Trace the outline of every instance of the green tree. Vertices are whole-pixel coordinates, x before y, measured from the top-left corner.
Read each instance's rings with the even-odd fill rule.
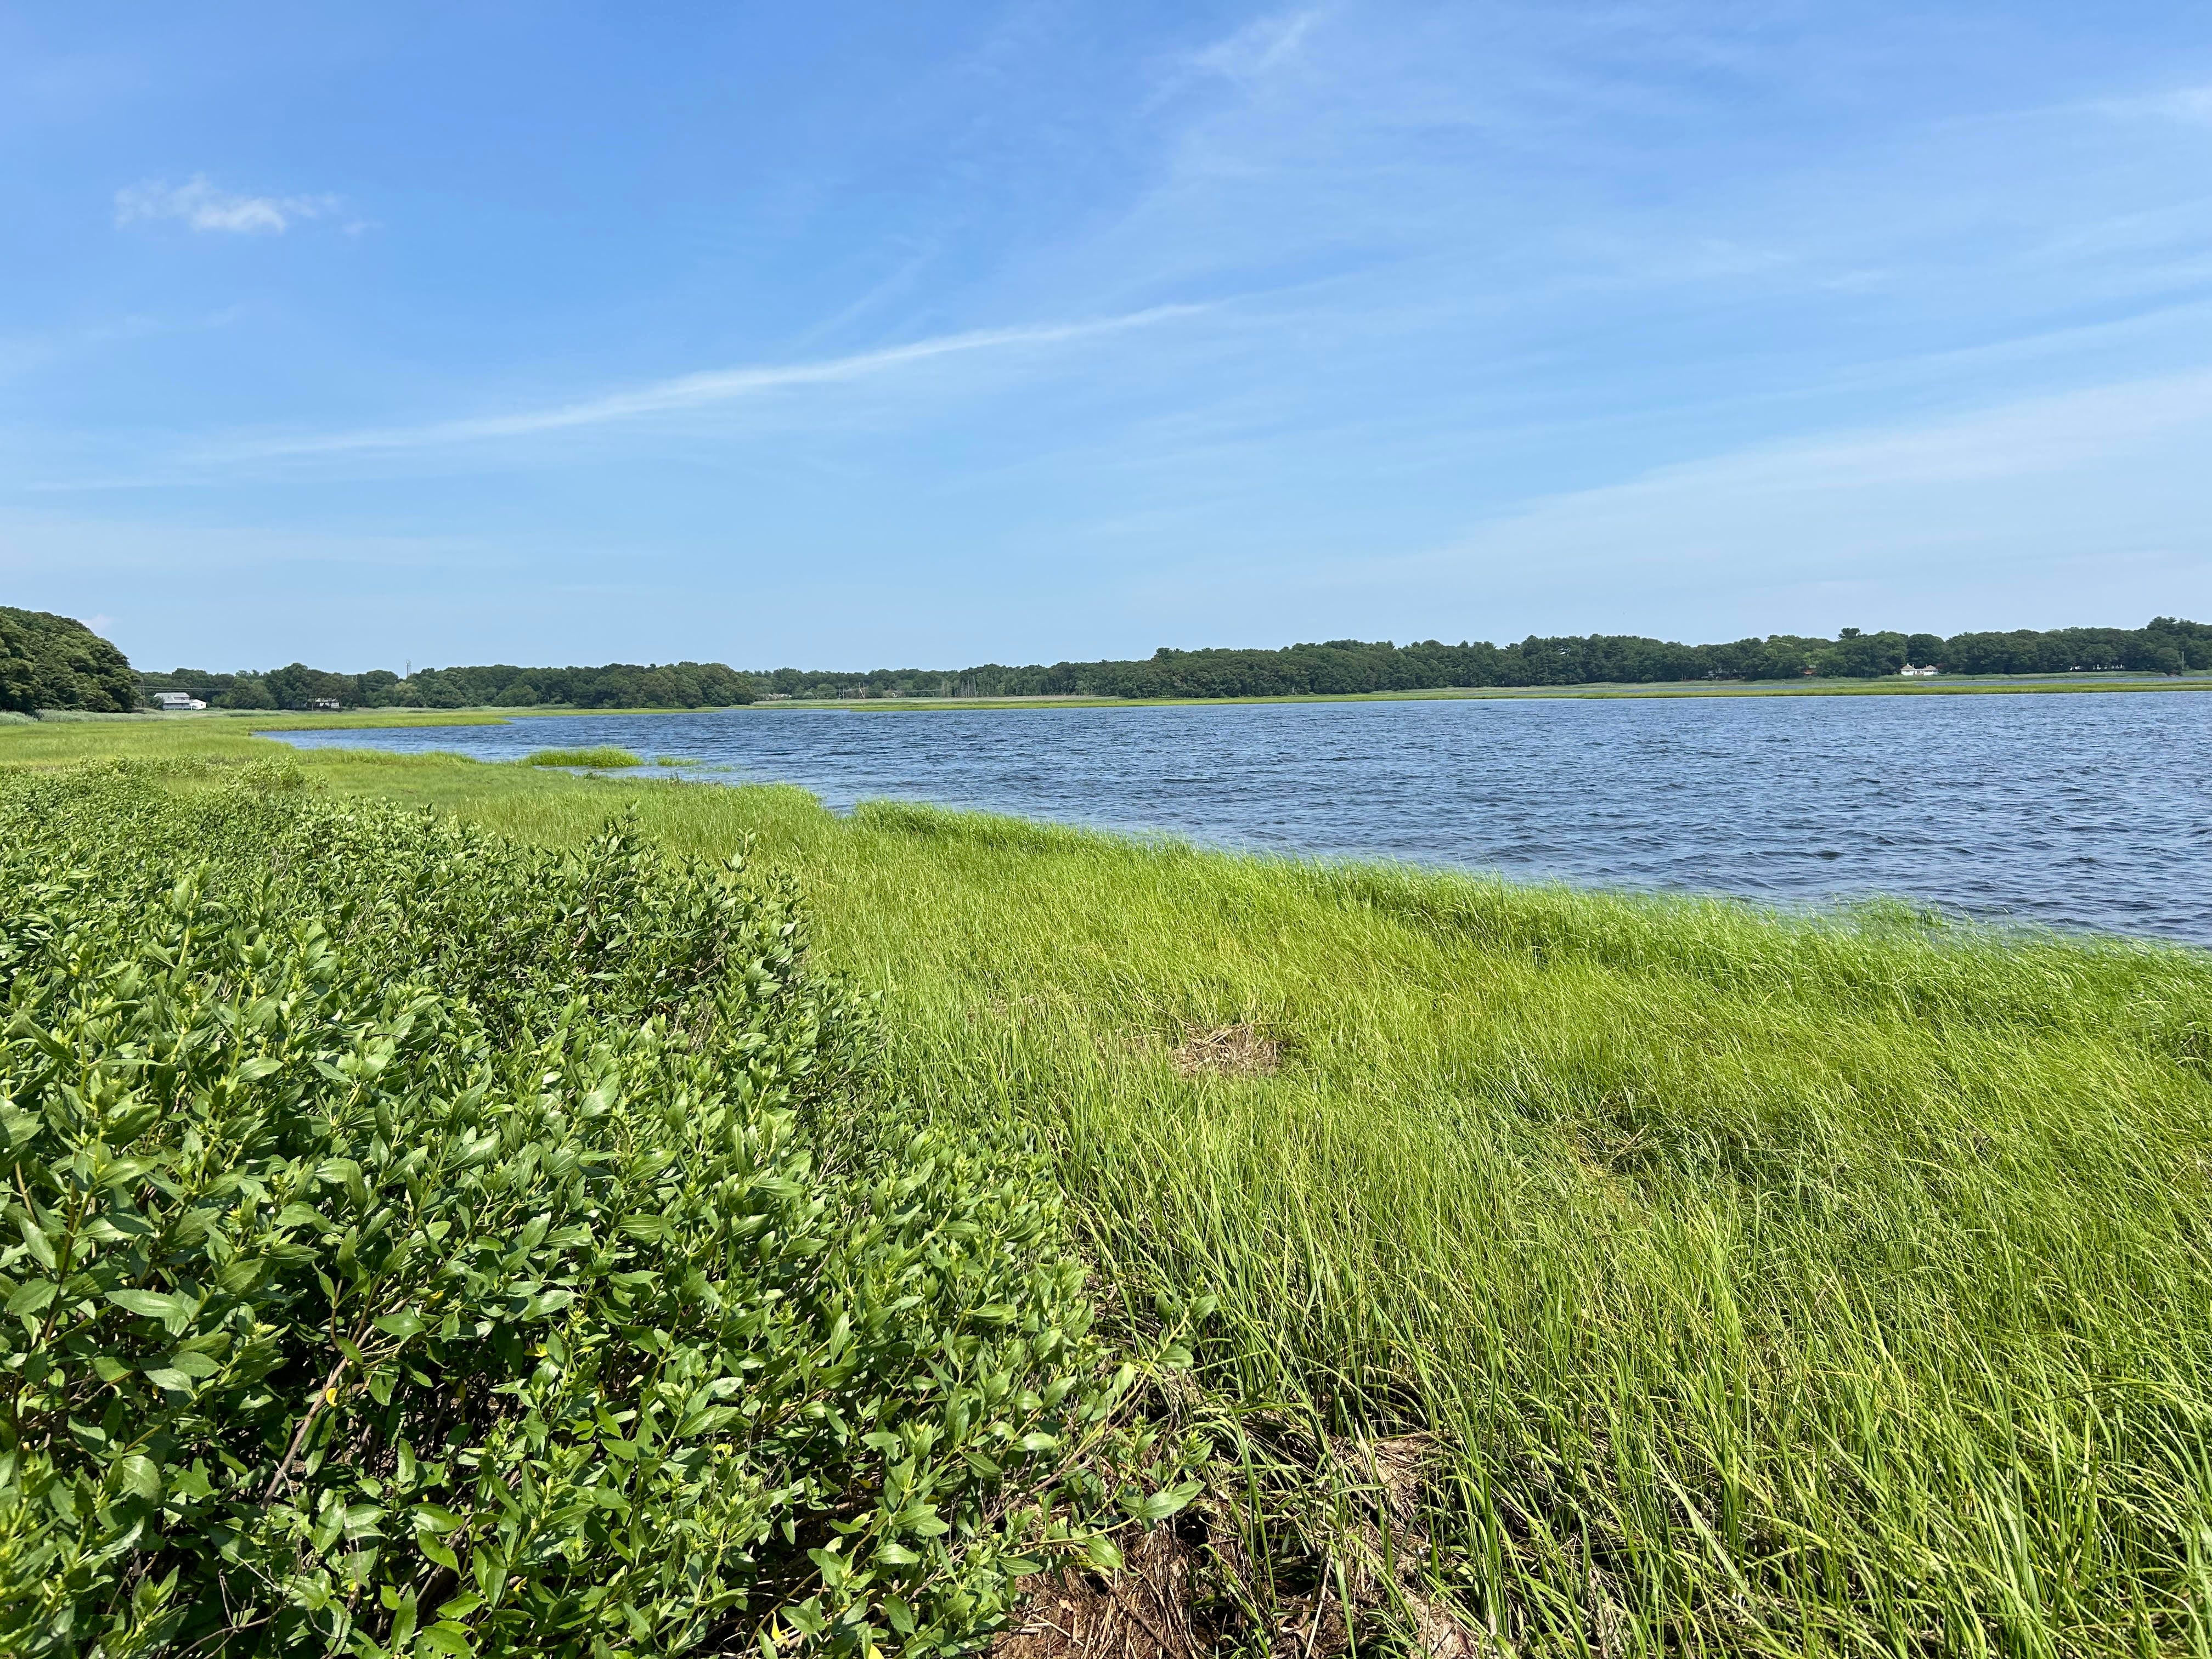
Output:
[[[96,712],[126,712],[141,705],[137,678],[122,652],[80,621],[53,614],[0,606],[0,708],[23,713],[47,709]]]

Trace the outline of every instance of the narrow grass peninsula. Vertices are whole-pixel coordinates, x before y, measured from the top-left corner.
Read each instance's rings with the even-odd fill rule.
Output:
[[[602,770],[631,769],[645,764],[641,757],[623,749],[611,744],[580,748],[550,748],[535,750],[522,758],[519,763],[525,766]]]

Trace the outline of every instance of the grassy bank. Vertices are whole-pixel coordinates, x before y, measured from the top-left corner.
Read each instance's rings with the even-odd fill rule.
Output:
[[[885,996],[886,1064],[896,1089],[946,1125],[1014,1125],[1051,1152],[1109,1302],[1214,1295],[1194,1412],[1221,1435],[1216,1498],[1266,1531],[1287,1590],[1364,1600],[1370,1636],[1454,1608],[1523,1652],[2206,1652],[2212,1601],[2212,1202],[2211,961],[2180,949],[1944,929],[1896,906],[1793,921],[1721,902],[1632,899],[1382,868],[1313,868],[885,805],[838,820],[795,789],[637,785],[441,758],[323,751],[294,758],[326,791],[431,805],[535,842],[578,847],[622,811],[677,850],[722,854],[747,836],[810,895],[820,955]],[[182,788],[202,757],[267,750],[194,731],[168,738]],[[51,733],[6,728],[0,763],[60,759]],[[79,728],[83,749],[123,728]]]

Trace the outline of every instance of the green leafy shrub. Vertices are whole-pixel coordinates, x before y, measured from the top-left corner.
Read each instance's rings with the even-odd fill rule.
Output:
[[[0,1083],[6,1237],[0,1255],[0,1652],[28,1655],[171,1651],[413,1653],[951,1650],[992,1626],[1023,1572],[1068,1551],[1109,1559],[1109,1514],[1153,1516],[1185,1495],[1115,1480],[1150,1443],[1120,1424],[1137,1370],[1111,1367],[1091,1328],[1080,1266],[1063,1253],[1054,1191],[1016,1151],[937,1139],[899,1110],[859,1110],[866,1011],[809,969],[792,893],[742,872],[672,860],[618,827],[572,857],[537,851],[425,816],[320,803],[276,771],[197,795],[118,769],[0,783],[0,973],[9,988]]]

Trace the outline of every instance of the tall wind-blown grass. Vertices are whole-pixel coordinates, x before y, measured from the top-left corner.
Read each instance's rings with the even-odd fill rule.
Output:
[[[2212,963],[2182,949],[1947,927],[1895,904],[1788,918],[1720,901],[1635,899],[1402,870],[1273,863],[884,805],[840,823],[791,792],[682,789],[653,803],[659,832],[702,849],[750,827],[817,895],[826,952],[887,991],[893,1060],[906,1089],[947,1116],[1033,1123],[1054,1147],[1101,1273],[1133,1304],[1155,1288],[1220,1297],[1203,1375],[1243,1416],[1250,1443],[1357,1469],[1345,1443],[1420,1436],[1422,1574],[1475,1625],[1525,1651],[2107,1652],[2202,1648],[2212,1560],[2212,1272],[2208,1272]],[[479,801],[487,819],[565,841],[607,809],[601,789]],[[1277,1064],[1238,1072],[1188,1063],[1190,1039],[1235,1026],[1255,1031]],[[1356,1550],[1322,1518],[1303,1528],[1316,1550]]]
[[[815,905],[822,956],[883,991],[892,1081],[946,1124],[1014,1125],[1054,1156],[1086,1249],[1115,1305],[1141,1308],[1152,1291],[1218,1297],[1199,1371],[1227,1449],[1216,1497],[1283,1565],[1370,1598],[1364,1637],[1402,1614],[1435,1654],[1464,1637],[1529,1654],[2212,1652],[2212,960],[2182,948],[1952,926],[1896,903],[1784,916],[1723,901],[1605,896],[1442,873],[1261,860],[880,803],[840,821],[796,790],[635,787],[483,768],[354,770],[333,756],[310,768],[336,786],[436,802],[525,837],[574,845],[634,801],[651,833],[686,851],[721,852],[754,833],[759,856],[799,873]],[[1418,1476],[1372,1492],[1381,1453]],[[1437,1636],[1442,1607],[1458,1609],[1462,1637]]]

